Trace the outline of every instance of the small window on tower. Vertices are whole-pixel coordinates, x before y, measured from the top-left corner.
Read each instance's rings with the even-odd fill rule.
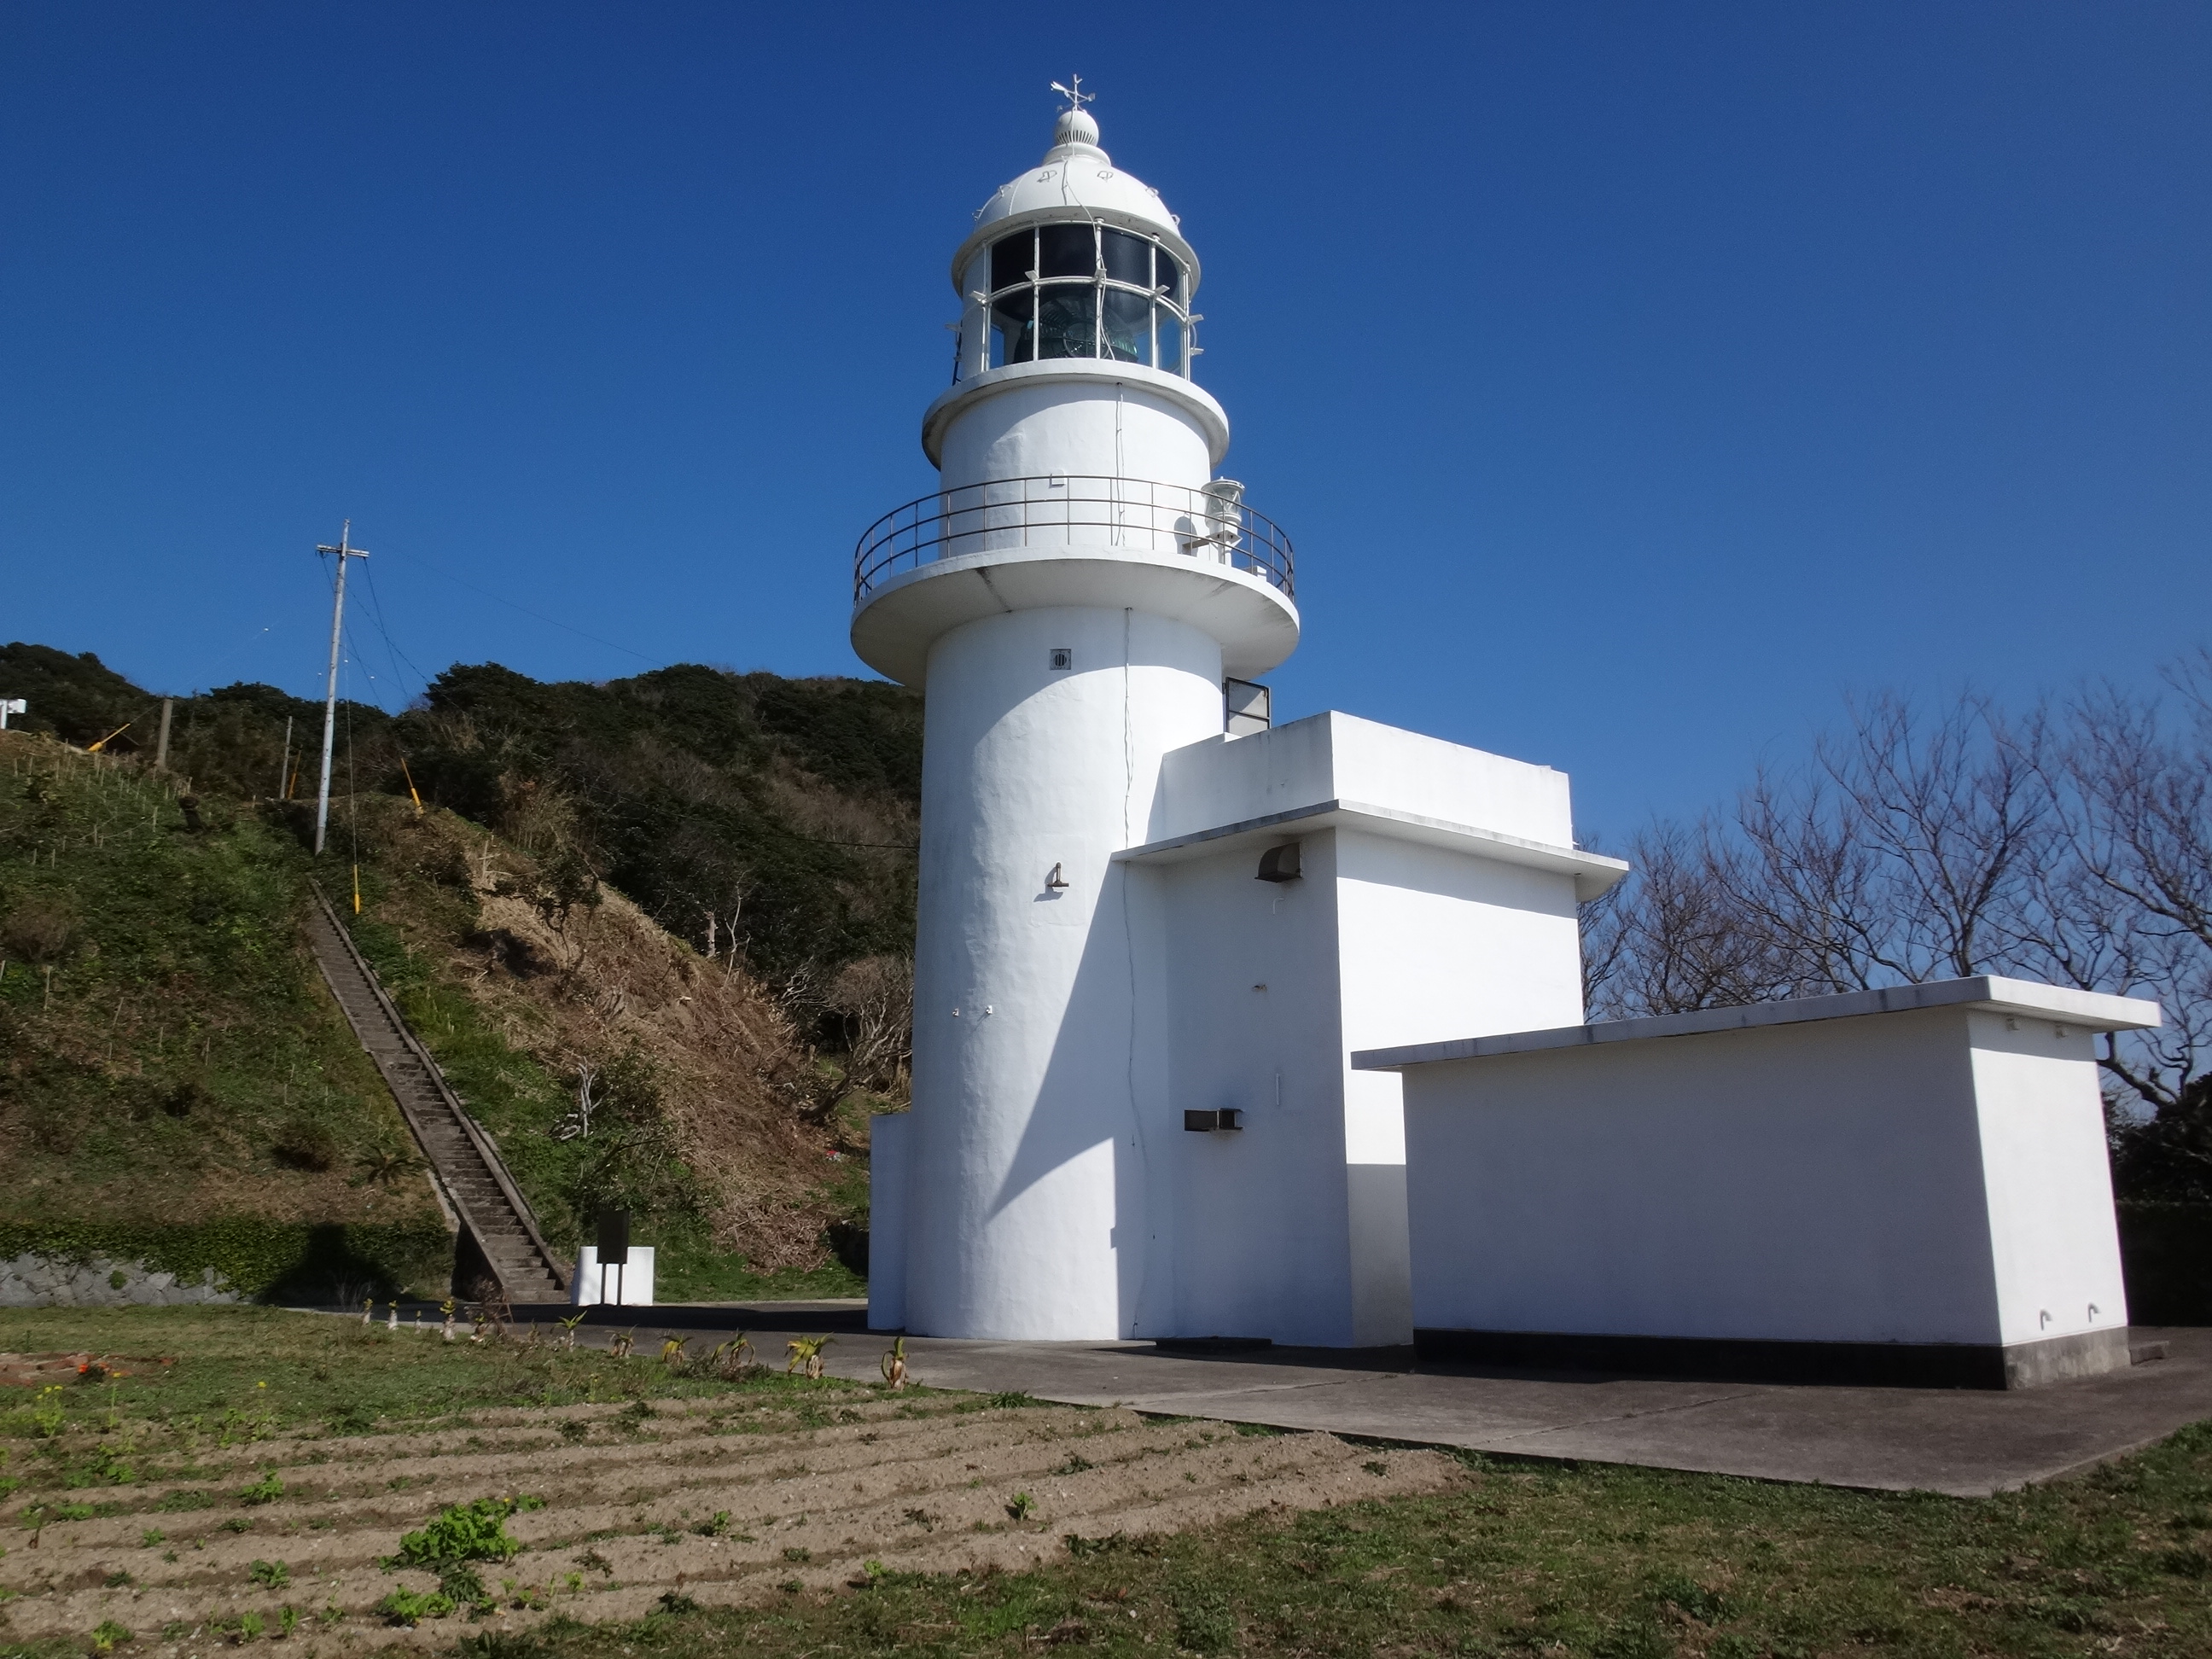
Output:
[[[1224,730],[1229,736],[1244,736],[1271,729],[1271,693],[1267,686],[1235,678],[1224,680]]]
[[[1052,647],[1049,653],[1049,667],[1054,672],[1070,671],[1073,665],[1073,653],[1071,647]]]

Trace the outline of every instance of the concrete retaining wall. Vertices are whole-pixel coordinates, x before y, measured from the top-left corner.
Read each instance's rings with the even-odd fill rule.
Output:
[[[21,1308],[234,1304],[246,1299],[218,1282],[212,1268],[204,1269],[198,1282],[180,1282],[175,1273],[97,1255],[79,1262],[26,1254],[0,1264],[0,1308]]]

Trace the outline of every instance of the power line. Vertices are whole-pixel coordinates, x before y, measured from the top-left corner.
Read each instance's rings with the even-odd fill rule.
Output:
[[[638,659],[657,667],[667,665],[664,660],[650,656],[531,610],[491,591],[483,589],[434,567],[424,566],[440,577],[550,625]]]
[[[398,665],[403,662],[413,672],[426,697],[429,678],[398,648],[389,632],[380,603],[380,598],[372,568],[365,567],[375,623],[387,649],[388,657],[392,659],[396,676]]]

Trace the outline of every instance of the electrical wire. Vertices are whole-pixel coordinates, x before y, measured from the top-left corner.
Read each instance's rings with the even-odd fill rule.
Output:
[[[353,910],[356,917],[361,914],[362,903],[360,890],[357,784],[355,765],[353,721],[353,700],[346,696],[345,702],[349,828],[351,849]],[[341,678],[342,688],[348,677],[351,663],[342,658]]]
[[[412,672],[426,699],[430,678],[400,650],[392,640],[386,623],[372,567],[364,569],[368,577],[368,587],[375,625],[386,645],[388,659],[393,662],[396,678],[398,665],[403,662]]]
[[[432,566],[424,566],[434,574],[550,625],[638,659],[656,667],[667,666],[665,661],[575,628],[519,605],[500,594],[482,588]]]

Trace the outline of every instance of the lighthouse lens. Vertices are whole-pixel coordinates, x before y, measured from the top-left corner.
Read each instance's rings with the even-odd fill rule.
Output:
[[[1094,286],[1070,284],[1045,286],[1038,290],[1038,357],[1042,359],[1097,356],[1097,289]]]
[[[1143,364],[1178,374],[1187,374],[1187,328],[1181,313],[1183,269],[1164,248],[1145,236],[1087,222],[1039,225],[1005,236],[991,246],[988,256],[990,367],[1075,356]],[[969,266],[982,279],[986,260]]]
[[[1035,338],[1033,326],[1035,289],[1024,286],[1001,295],[991,307],[991,360],[993,368],[1035,359]]]
[[[1149,329],[1152,305],[1146,295],[1110,287],[1103,291],[1103,355],[1115,361],[1150,364],[1152,355]]]

